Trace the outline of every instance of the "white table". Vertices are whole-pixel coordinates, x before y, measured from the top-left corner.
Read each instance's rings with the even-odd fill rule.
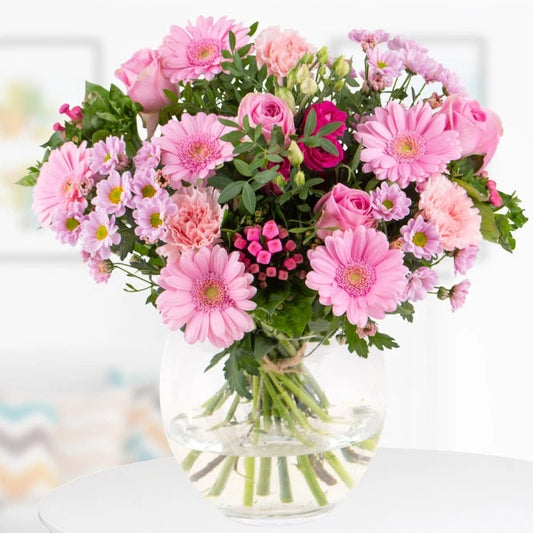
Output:
[[[306,533],[504,533],[533,532],[533,463],[522,461],[461,453],[389,449],[380,449],[359,486],[327,516],[305,524],[284,528],[280,531]],[[271,527],[260,528],[242,525],[226,518],[194,490],[173,458],[168,458],[125,466],[75,480],[57,489],[41,502],[40,519],[51,533],[187,533],[191,531],[225,533],[258,533],[274,531]]]

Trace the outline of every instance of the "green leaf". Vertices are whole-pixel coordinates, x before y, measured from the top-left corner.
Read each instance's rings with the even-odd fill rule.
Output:
[[[312,298],[297,293],[291,300],[286,300],[283,305],[283,311],[272,316],[272,325],[277,329],[285,333],[292,338],[296,338],[301,337],[312,316]]]
[[[460,175],[466,175],[470,173],[475,174],[483,167],[484,159],[484,154],[473,154],[459,160],[456,164],[455,169]]]
[[[241,396],[251,400],[251,396],[249,388],[249,382],[246,376],[240,367],[239,360],[235,352],[231,352],[224,366],[224,375],[231,390],[236,392]]]
[[[281,284],[277,285],[273,283],[268,285],[264,290],[258,291],[254,299],[258,307],[262,309],[271,315],[276,311],[283,302],[287,299],[291,292],[290,286],[287,284]]]
[[[209,370],[218,364],[218,362],[222,360],[229,352],[229,351],[230,350],[226,349],[220,352],[219,352],[213,356],[209,364],[205,369],[204,372],[208,371]]]
[[[245,207],[250,214],[254,214],[256,206],[256,197],[254,191],[249,183],[245,182],[242,191],[242,199]]]
[[[236,42],[236,38],[235,34],[231,31],[229,31],[228,36],[229,40],[230,50],[233,51],[235,50]]]
[[[249,33],[248,34],[249,36],[253,36],[256,31],[258,27],[259,23],[260,22],[256,21],[250,27]]]
[[[316,127],[317,121],[316,113],[315,109],[310,109],[310,110],[307,116],[304,128],[304,136],[306,137],[310,137],[313,133]]]
[[[482,217],[480,229],[484,239],[490,242],[498,242],[500,236],[500,232],[496,223],[495,217],[494,213],[492,209],[489,205],[474,200],[474,205],[479,211]]]
[[[368,337],[368,343],[370,346],[374,346],[380,350],[398,348],[399,346],[395,340],[391,337],[383,333],[377,332],[375,335]]]
[[[268,354],[279,343],[275,339],[265,336],[258,332],[253,335],[253,352],[254,358],[258,361],[262,360],[264,356]]]
[[[488,196],[481,191],[477,189],[474,185],[463,180],[456,178],[451,181],[456,182],[459,186],[463,188],[472,199],[483,202],[487,201]]]
[[[211,177],[207,180],[209,185],[219,189],[223,189],[228,185],[234,182],[234,180],[230,177],[226,175],[222,174],[215,174],[217,175]]]
[[[246,177],[251,177],[253,174],[249,164],[244,161],[240,159],[234,159],[232,162],[234,165],[237,171],[242,175]]]
[[[238,131],[232,131],[225,134],[220,137],[221,140],[227,142],[234,144],[238,143],[245,136],[244,132]]]
[[[339,152],[338,148],[333,142],[326,138],[322,137],[318,137],[320,147],[328,153],[338,157]]]
[[[399,304],[395,311],[389,314],[399,314],[403,319],[408,321],[412,324],[415,311],[414,307],[412,303],[408,301],[405,301]]]
[[[37,183],[38,175],[39,177],[39,172],[37,171],[35,172],[31,172],[16,182],[16,184],[27,187],[32,187]]]
[[[219,117],[218,120],[220,123],[226,126],[234,128],[239,128],[239,127],[238,123],[235,122],[226,118]]]
[[[357,332],[357,327],[349,322],[345,318],[344,327],[344,333],[346,338],[348,349],[351,353],[356,352],[360,357],[367,358],[369,353],[369,349],[367,341],[364,339],[360,338]]]
[[[234,198],[240,194],[243,187],[246,182],[244,181],[234,181],[226,186],[221,193],[218,200],[220,204],[225,203]]]
[[[344,123],[339,121],[335,121],[337,122],[331,122],[326,124],[319,129],[316,133],[317,136],[319,136],[323,137],[332,133],[339,129]]]
[[[277,168],[278,167],[276,167],[262,171],[253,176],[254,181],[263,185],[269,182],[273,179],[278,175]]]

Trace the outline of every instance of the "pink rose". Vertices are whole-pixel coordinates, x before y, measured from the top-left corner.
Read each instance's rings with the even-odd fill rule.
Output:
[[[321,210],[321,214],[317,222],[316,228],[331,228],[344,230],[353,229],[359,226],[372,227],[375,222],[370,195],[363,191],[358,189],[352,189],[340,183],[334,186],[332,190],[321,198],[315,207],[315,212]],[[318,229],[317,236],[322,239],[332,234],[334,230],[328,229]]]
[[[463,98],[453,93],[445,101],[440,112],[446,116],[446,129],[458,131],[463,157],[473,154],[485,154],[483,168],[488,164],[494,154],[503,131],[500,119],[493,111],[481,107],[478,101]]]
[[[286,139],[291,134],[295,132],[294,120],[292,112],[286,103],[281,99],[271,94],[255,93],[247,93],[239,104],[237,119],[242,128],[244,116],[248,116],[250,124],[253,128],[261,123],[263,136],[269,141],[271,136],[272,130],[275,125],[280,127]]]
[[[168,90],[177,94],[178,88],[162,75],[160,57],[158,51],[147,49],[140,49],[128,61],[122,64],[120,68],[115,71],[115,75],[124,83],[129,97],[143,106],[143,111],[141,115],[151,135],[157,126],[158,111],[170,103],[169,98],[165,95],[164,90]]]
[[[281,31],[278,27],[270,27],[263,30],[256,39],[255,46],[258,67],[266,65],[268,74],[273,74],[278,78],[278,82],[282,83],[282,78],[287,76],[288,72],[292,69],[305,53],[314,53],[314,47],[305,41],[299,34],[292,30]]]
[[[316,115],[316,126],[312,133],[312,134],[316,134],[323,126],[332,122],[339,122],[343,123],[335,130],[326,136],[325,137],[331,140],[335,139],[343,135],[346,128],[345,122],[347,118],[347,114],[339,109],[330,101],[323,101],[311,105],[306,111],[304,115],[304,125],[310,112],[313,108]]]

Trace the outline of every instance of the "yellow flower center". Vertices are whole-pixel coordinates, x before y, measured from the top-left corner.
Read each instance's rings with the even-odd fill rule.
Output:
[[[110,202],[116,205],[120,203],[123,191],[123,187],[116,187],[111,190],[109,194],[109,198]]]
[[[65,223],[65,226],[68,231],[73,231],[77,229],[80,224],[80,223],[77,219],[73,218],[68,218]]]
[[[160,226],[163,222],[160,216],[160,213],[152,213],[150,217],[150,223],[152,227],[156,228]]]
[[[108,235],[108,231],[105,225],[100,225],[96,231],[96,238],[101,241],[102,240],[104,240]]]
[[[425,234],[421,232],[417,232],[413,237],[412,241],[416,246],[420,247],[424,247],[426,244],[428,239],[427,238],[426,234]]]
[[[149,198],[154,196],[156,192],[154,187],[150,185],[147,185],[143,187],[141,192],[144,199],[145,198]]]

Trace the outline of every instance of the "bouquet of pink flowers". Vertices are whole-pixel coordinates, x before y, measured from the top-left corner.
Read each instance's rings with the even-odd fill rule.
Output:
[[[372,346],[381,350],[398,346],[377,324],[394,312],[411,322],[415,303],[430,294],[450,301],[453,311],[463,304],[470,284],[466,279],[449,288],[441,286],[434,266],[446,259],[457,274],[464,275],[473,264],[483,238],[513,251],[513,232],[527,221],[515,194],[502,193],[486,171],[503,131],[498,115],[469,97],[455,75],[430,57],[426,49],[415,42],[381,32],[353,30],[348,37],[362,47],[363,61],[330,56],[326,47],[318,49],[295,32],[267,27],[251,42],[258,24],[248,27],[229,19],[199,18],[184,28],[173,25],[158,50],[139,50],[115,72],[127,91],[87,83],[85,98],[79,107],[61,106],[66,119],[55,125],[44,157],[21,182],[34,188],[33,207],[42,226],[50,228],[61,242],[81,246],[81,254],[97,282],[104,282],[117,270],[128,274],[127,291],[144,292],[171,330],[183,330],[187,343],[208,341],[219,349],[210,366],[224,360],[227,395],[258,403],[258,394],[270,395],[271,413],[296,435],[307,431],[298,413],[313,418],[327,417],[327,406],[317,385],[297,376],[290,384],[279,378],[287,360],[295,359],[309,339],[324,344],[335,338],[364,358]]]

